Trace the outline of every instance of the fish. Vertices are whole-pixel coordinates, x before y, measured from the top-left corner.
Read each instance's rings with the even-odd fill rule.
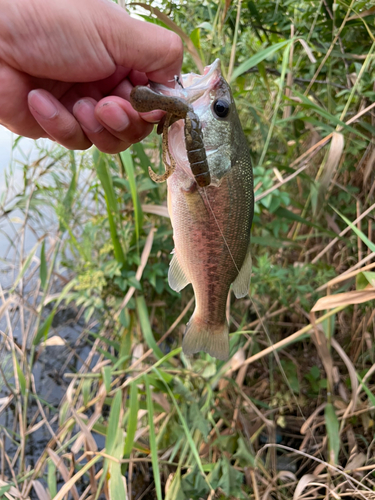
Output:
[[[154,83],[151,88],[155,93],[170,97],[167,111],[173,116],[173,98],[177,99],[179,108],[182,100],[193,112],[199,122],[199,128],[193,127],[193,133],[198,136],[198,144],[203,143],[209,175],[201,186],[192,170],[191,160],[194,155],[196,142],[189,140],[188,112],[182,120],[176,115],[168,133],[168,154],[174,165],[173,172],[167,175],[168,197],[168,208],[173,230],[174,250],[168,273],[169,286],[178,293],[191,282],[195,297],[195,309],[186,327],[182,345],[183,353],[188,356],[203,351],[220,360],[226,360],[229,356],[229,328],[226,316],[226,305],[230,286],[236,298],[246,297],[249,292],[251,273],[250,235],[254,211],[253,174],[248,144],[242,128],[230,87],[221,74],[220,60],[206,67],[203,75],[189,73],[176,80],[174,89]],[[159,106],[156,96],[153,106]]]

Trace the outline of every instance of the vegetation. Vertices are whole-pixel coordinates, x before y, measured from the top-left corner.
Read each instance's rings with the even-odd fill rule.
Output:
[[[204,353],[187,360],[180,349],[184,328],[194,306],[191,286],[178,295],[168,287],[167,274],[173,244],[171,227],[166,210],[166,185],[155,185],[148,177],[148,165],[162,172],[160,138],[155,134],[114,158],[93,150],[77,154],[37,140],[38,158],[22,156],[23,140],[16,138],[0,201],[1,240],[10,246],[1,263],[0,314],[0,498],[79,499],[208,499],[375,498],[374,423],[375,399],[374,305],[375,293],[374,195],[375,179],[374,7],[370,2],[347,0],[216,1],[172,3],[161,0],[155,8],[143,3],[128,6],[147,20],[179,31],[187,45],[183,72],[197,71],[219,56],[225,76],[231,83],[254,163],[256,210],[252,234],[253,274],[250,298],[230,302],[231,359],[220,363]]]

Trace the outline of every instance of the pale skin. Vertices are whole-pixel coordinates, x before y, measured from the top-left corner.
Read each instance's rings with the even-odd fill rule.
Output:
[[[15,133],[35,139],[47,137],[70,149],[86,149],[94,144],[103,152],[114,154],[124,150],[148,135],[164,113],[160,111],[137,113],[128,101],[130,92],[134,85],[146,85],[149,80],[171,86],[175,76],[180,74],[183,50],[180,38],[172,32],[155,25],[131,18],[122,8],[107,0],[0,0],[0,123]]]

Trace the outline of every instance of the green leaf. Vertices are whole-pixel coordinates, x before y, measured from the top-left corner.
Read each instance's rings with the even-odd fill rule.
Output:
[[[44,291],[47,275],[47,267],[45,253],[45,241],[44,239],[42,245],[41,250],[41,254],[40,261],[41,259],[40,266],[40,274],[41,286]]]
[[[185,500],[186,498],[184,494],[183,493],[181,485],[181,473],[180,468],[178,468],[169,487],[168,491],[165,497],[165,500]]]
[[[33,341],[33,346],[39,345],[39,343],[42,339],[42,338],[46,339],[54,317],[56,312],[55,307],[47,317],[39,328],[37,333]]]
[[[190,430],[177,402],[169,386],[165,382],[159,371],[154,365],[153,369],[165,386],[177,412],[185,433],[186,437],[191,449],[193,455],[195,459],[200,472],[205,478],[204,472],[201,460],[195,443],[191,434]],[[210,489],[209,484],[206,479],[205,480]]]
[[[372,252],[375,252],[375,244],[371,242],[365,234],[361,231],[341,213],[333,207],[331,206],[336,213],[345,221],[348,225],[367,246]]]
[[[129,414],[127,425],[124,452],[124,458],[129,458],[133,447],[134,439],[137,427],[138,421],[138,411],[139,407],[138,400],[138,388],[137,383],[133,383],[130,388]]]
[[[110,469],[109,492],[109,496],[111,500],[125,500],[127,497],[126,491],[125,489],[123,477],[121,473],[121,463],[116,462],[111,460]]]
[[[363,272],[356,275],[356,289],[359,290],[365,289],[369,284],[374,287],[375,287],[375,273],[373,272]]]
[[[24,375],[22,371],[18,362],[17,358],[15,358],[16,365],[16,369],[18,377],[21,393],[24,397],[25,396],[26,390],[26,380]]]
[[[201,49],[200,38],[200,28],[196,28],[191,32],[190,36],[190,40],[191,39],[194,45],[198,50]]]
[[[11,489],[12,485],[8,485],[0,487],[0,498],[3,498],[1,497],[5,496],[5,492],[6,493]]]
[[[192,429],[197,429],[201,432],[205,442],[207,442],[207,438],[210,431],[210,427],[208,422],[206,418],[202,414],[198,406],[198,404],[193,402],[189,407],[189,419]]]
[[[325,420],[328,439],[329,447],[329,462],[333,465],[338,464],[338,457],[340,449],[340,443],[339,424],[333,405],[329,402],[325,408]]]
[[[144,296],[138,296],[136,299],[136,306],[142,332],[148,347],[152,349],[155,356],[160,359],[164,356],[158,345],[157,345],[153,335],[151,326],[150,324],[148,312]]]
[[[48,490],[51,498],[55,497],[57,493],[57,486],[56,471],[56,467],[52,460],[50,458],[47,462],[48,466],[48,471],[47,480]]]
[[[69,151],[70,161],[70,167],[72,172],[72,176],[70,184],[62,203],[63,209],[64,207],[64,212],[60,214],[60,219],[59,230],[63,232],[64,228],[66,228],[66,222],[71,218],[73,201],[74,201],[74,196],[76,192],[77,184],[77,171],[75,159],[75,155],[74,151]]]
[[[157,497],[158,500],[162,500],[163,496],[162,495],[161,483],[160,479],[159,460],[155,434],[154,421],[153,422],[154,415],[153,404],[152,400],[150,387],[147,375],[142,378],[144,379],[146,395],[147,403],[148,414],[149,430],[149,437],[152,463],[155,486]]]
[[[134,153],[134,154],[139,161],[142,169],[147,177],[147,179],[149,178],[148,167],[152,167],[153,166],[148,156],[145,152],[143,145],[141,143],[137,143],[132,146],[132,149]]]
[[[239,471],[233,468],[226,457],[221,458],[222,473],[221,478],[218,486],[223,490],[225,494],[229,496],[236,497],[241,494],[241,486],[243,483],[243,479],[244,475]]]
[[[24,263],[14,283],[11,290],[9,292],[9,296],[13,293],[17,286],[19,282],[23,277],[30,265],[34,256],[39,243],[37,243],[32,249],[29,254]]]
[[[107,209],[108,220],[110,228],[110,232],[116,260],[122,264],[125,264],[125,257],[117,230],[115,219],[121,219],[116,198],[111,175],[109,171],[107,159],[105,155],[97,150],[95,150],[93,156],[95,168],[105,194],[105,198]]]
[[[138,242],[140,235],[143,223],[143,213],[141,207],[137,190],[134,168],[133,161],[130,151],[127,150],[120,153],[121,162],[122,161],[126,171],[130,187],[134,210],[135,220],[136,238]]]
[[[237,444],[238,447],[236,453],[234,454],[234,458],[239,459],[242,466],[249,466],[255,467],[255,458],[249,450],[243,438],[239,437]]]
[[[210,489],[206,482],[204,477],[196,465],[193,470],[189,473],[182,477],[181,483],[181,487],[184,493],[187,498],[207,498],[207,496],[210,492]]]
[[[326,231],[325,228],[313,223],[297,214],[283,207],[279,207],[276,211],[273,212],[277,217],[281,217],[290,220],[294,221],[299,222],[310,227],[313,227],[321,231]],[[329,234],[333,235],[333,232]]]
[[[371,402],[371,406],[375,406],[375,395],[374,395],[363,381],[361,377],[360,377],[357,372],[357,377],[361,384],[368,397]]]
[[[354,128],[346,124],[338,118],[322,108],[301,93],[294,89],[293,95],[301,99],[302,103],[309,108],[310,108],[329,121],[330,125],[331,124],[342,126],[344,130],[349,131],[359,136],[367,141],[370,139]]]
[[[120,412],[122,400],[122,395],[121,390],[118,390],[115,395],[112,402],[111,407],[110,413],[108,421],[106,441],[106,452],[108,455],[112,455],[116,445],[116,441],[118,432],[120,425]]]
[[[105,387],[107,394],[111,391],[111,386],[112,370],[110,366],[104,366],[102,369],[102,375]]]
[[[90,399],[91,383],[92,383],[90,379],[85,379],[82,384],[82,388],[83,404],[86,405],[87,405]]]
[[[262,62],[262,61],[287,45],[291,44],[294,39],[292,40],[288,40],[275,44],[264,49],[259,52],[250,58],[235,69],[233,73],[231,79],[232,83],[236,78],[255,66]]]

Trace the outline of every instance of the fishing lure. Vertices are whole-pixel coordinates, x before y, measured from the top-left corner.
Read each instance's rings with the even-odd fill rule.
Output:
[[[156,182],[160,183],[168,179],[175,169],[176,164],[174,159],[169,150],[168,139],[168,129],[171,124],[180,119],[185,119],[184,131],[187,154],[191,169],[197,183],[201,187],[207,187],[211,182],[211,177],[208,165],[200,121],[198,116],[194,111],[192,106],[182,98],[162,95],[145,86],[137,86],[131,90],[130,101],[134,109],[139,112],[147,112],[155,110],[162,110],[168,112],[162,125],[163,141],[163,160],[166,170],[164,174],[160,175],[154,173],[149,166],[149,171],[150,177]],[[167,159],[167,152],[169,157],[170,163]]]

